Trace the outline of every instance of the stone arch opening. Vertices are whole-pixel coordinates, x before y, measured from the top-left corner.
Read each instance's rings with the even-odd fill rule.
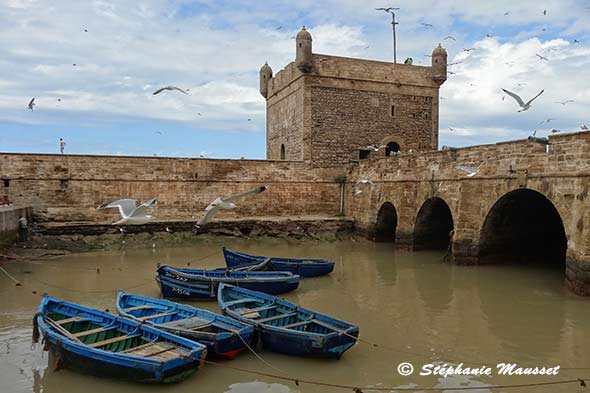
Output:
[[[388,143],[387,142],[385,152],[386,156],[389,156],[393,154],[391,153],[396,153],[400,151],[400,146],[397,142],[393,141],[392,141]]]
[[[429,249],[433,250],[440,249],[447,249],[451,240],[451,236],[450,232],[454,229],[453,219],[451,211],[447,203],[442,199],[438,197],[433,197],[425,201],[418,212],[415,223],[413,244],[415,249]]]
[[[386,201],[381,207],[378,212],[376,224],[375,224],[373,240],[377,242],[395,242],[396,235],[396,231],[398,219],[396,210],[392,203]]]
[[[487,214],[480,236],[479,257],[481,261],[492,263],[502,262],[535,263],[541,263],[564,267],[567,248],[567,239],[562,219],[552,202],[539,192],[529,189],[519,189],[508,193],[498,199]]]
[[[281,160],[285,160],[286,153],[285,152],[285,148],[284,144],[281,144],[280,151],[280,158]]]

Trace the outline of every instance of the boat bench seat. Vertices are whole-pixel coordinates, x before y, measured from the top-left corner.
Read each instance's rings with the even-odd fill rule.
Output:
[[[277,315],[258,320],[255,320],[256,322],[263,323],[271,321],[289,317],[298,315],[298,313],[296,312],[291,312],[293,313],[281,314]]]
[[[149,308],[151,308],[154,306],[147,304],[143,304],[145,305],[136,306],[124,309],[123,311],[127,312],[132,311]]]
[[[90,344],[89,345],[89,346],[94,348],[103,346],[117,342],[141,336],[140,334],[134,334],[132,335],[124,335],[108,339]]]
[[[72,322],[78,322],[84,320],[85,318],[78,316],[74,316],[74,317],[62,319],[60,320],[55,320],[53,321],[59,325],[61,325]]]
[[[300,326],[303,326],[311,323],[315,321],[312,319],[309,320],[301,321],[283,326],[281,327],[283,328],[287,328],[287,329]]]
[[[115,327],[98,327],[100,328],[91,329],[89,330],[76,333],[73,334],[73,336],[78,338],[93,334],[98,333],[105,331],[111,330],[117,328]]]
[[[178,313],[176,312],[163,312],[161,313],[155,314],[142,317],[138,318],[138,320],[144,321],[161,317],[173,315]]]
[[[233,305],[250,302],[253,301],[260,301],[260,299],[252,298],[242,298],[244,299],[233,300],[235,301],[226,302],[224,305],[228,307]]]
[[[275,309],[279,306],[275,304],[276,305],[267,305],[255,308],[250,309],[246,309],[238,313],[242,316],[245,316],[252,313],[257,313],[263,311]]]

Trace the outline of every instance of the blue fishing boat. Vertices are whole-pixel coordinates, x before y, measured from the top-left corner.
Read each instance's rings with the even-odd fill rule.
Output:
[[[332,261],[321,259],[285,258],[256,256],[228,249],[223,246],[223,253],[226,264],[228,268],[234,271],[286,271],[305,277],[313,277],[328,274],[333,271],[335,263]]]
[[[213,312],[160,299],[156,299],[128,293],[120,290],[117,297],[116,305],[119,314],[128,318],[151,325],[161,330],[199,342],[207,346],[208,354],[232,359],[254,341],[254,327],[231,318],[220,315]]]
[[[279,298],[255,291],[224,284],[219,285],[218,303],[224,314],[255,326],[259,332],[261,341],[264,348],[271,351],[292,355],[340,358],[342,354],[356,343],[359,332],[358,326],[334,318],[299,306]]]
[[[157,281],[165,298],[189,299],[196,298],[202,298],[215,299],[217,295],[217,289],[220,283],[226,283],[271,294],[277,294],[289,292],[297,288],[299,284],[300,276],[287,272],[234,272],[226,270],[210,270],[177,268],[164,265],[158,267],[157,271],[159,280]]]
[[[40,333],[44,338],[46,347],[56,359],[56,367],[61,367],[101,377],[117,378],[135,382],[164,383],[180,381],[195,372],[207,353],[207,347],[198,343],[125,318],[51,297],[45,294],[34,318],[34,338],[38,338]]]

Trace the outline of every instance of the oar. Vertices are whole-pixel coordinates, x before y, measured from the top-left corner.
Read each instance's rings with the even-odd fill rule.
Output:
[[[332,330],[340,334],[346,335],[347,336],[356,340],[360,340],[359,338],[350,334],[343,330],[337,328],[331,325],[316,319],[315,319],[310,320],[310,321],[324,327]]]
[[[51,326],[67,337],[79,343],[83,343],[83,342],[66,329],[61,326],[53,320],[49,318],[46,318],[45,321]]]

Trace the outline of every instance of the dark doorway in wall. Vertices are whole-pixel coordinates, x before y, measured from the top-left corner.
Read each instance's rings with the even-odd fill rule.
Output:
[[[437,197],[433,197],[425,201],[421,207],[417,215],[414,231],[414,249],[447,249],[450,241],[450,232],[454,228],[452,215],[449,207],[443,199]]]
[[[395,242],[397,222],[397,213],[395,208],[391,202],[385,202],[381,207],[378,213],[377,220],[376,224],[375,224],[373,240],[377,242]]]
[[[564,266],[567,248],[567,239],[562,219],[552,202],[539,192],[529,189],[519,189],[508,193],[501,197],[493,206],[488,213],[481,232],[479,254],[480,258],[483,262],[496,263],[545,263],[557,266]]]
[[[285,151],[285,147],[284,144],[282,144],[280,150],[280,158],[281,160],[285,160],[286,155]]]
[[[400,151],[400,147],[398,143],[393,141],[388,143],[387,143],[385,151],[386,156],[390,156],[392,153],[396,153]]]

